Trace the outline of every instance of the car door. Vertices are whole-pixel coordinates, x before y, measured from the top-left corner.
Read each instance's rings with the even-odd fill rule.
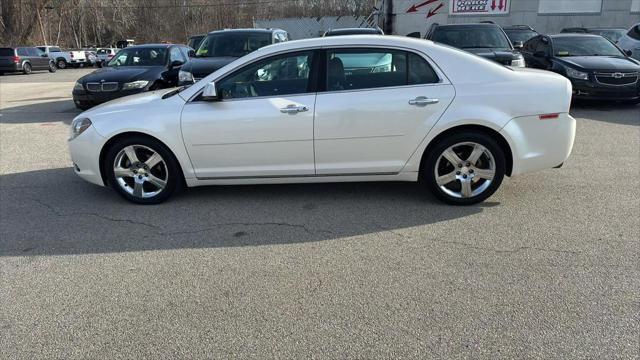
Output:
[[[32,62],[34,70],[43,70],[48,68],[49,64],[49,57],[44,55],[46,54],[38,48],[33,47],[27,49],[27,50]]]
[[[205,179],[263,177],[306,176],[314,174],[313,125],[316,93],[315,83],[312,79],[314,51],[305,51],[276,55],[253,62],[226,76],[216,83],[219,101],[202,101],[200,96],[185,105],[182,116],[182,131],[185,144],[198,178]]]
[[[327,71],[325,92],[319,92],[316,102],[315,143],[316,173],[320,175],[361,174],[394,174],[400,172],[412,154],[454,98],[454,88],[445,77],[434,70],[435,66],[422,54],[393,49],[375,48],[340,48],[327,50],[325,59]]]

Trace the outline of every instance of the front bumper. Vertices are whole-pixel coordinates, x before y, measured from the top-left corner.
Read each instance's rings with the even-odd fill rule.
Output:
[[[74,139],[68,141],[69,150],[76,174],[85,180],[96,185],[104,186],[99,165],[100,151],[106,142],[106,138],[102,137],[95,129],[93,125],[86,130]]]
[[[565,113],[554,119],[541,120],[538,116],[527,116],[512,119],[500,132],[506,138],[512,150],[513,162],[512,175],[516,175],[551,168],[556,167],[564,163],[571,153],[575,139],[576,121],[569,114]]]
[[[640,99],[640,81],[634,84],[621,86],[608,85],[590,81],[584,81],[572,79],[571,80],[573,87],[573,99],[580,100],[580,99],[589,100],[631,101]]]
[[[84,90],[73,90],[72,94],[74,103],[77,105],[88,105],[93,106],[97,105],[119,98],[144,92],[147,89],[143,88],[142,89],[124,90],[113,91],[107,92],[91,92]]]

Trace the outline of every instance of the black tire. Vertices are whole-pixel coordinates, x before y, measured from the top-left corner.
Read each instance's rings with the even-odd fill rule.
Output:
[[[104,67],[103,66],[103,63],[100,61],[97,62],[97,67],[100,68]]]
[[[163,144],[151,138],[142,136],[131,136],[133,137],[123,138],[117,141],[108,149],[103,166],[103,170],[110,185],[114,190],[124,198],[136,204],[148,205],[161,203],[171,196],[177,187],[182,184],[183,179],[179,164],[170,150]],[[124,190],[117,180],[114,174],[114,164],[118,155],[122,150],[132,145],[140,145],[152,150],[157,153],[162,157],[164,164],[160,164],[156,171],[160,171],[166,175],[166,184],[162,190],[157,194],[151,197],[144,198],[135,196]],[[138,150],[139,161],[144,161],[143,154]],[[146,171],[154,170],[152,169]]]
[[[506,171],[506,164],[505,155],[501,147],[493,138],[486,134],[481,132],[461,132],[447,137],[441,140],[429,149],[423,160],[421,168],[421,178],[433,195],[443,202],[454,205],[471,205],[479,203],[485,200],[495,193],[503,181]],[[495,166],[495,172],[488,186],[481,192],[475,195],[468,197],[456,197],[444,191],[437,182],[436,177],[436,171],[443,175],[449,172],[449,167],[455,172],[458,170],[449,161],[445,160],[440,164],[438,161],[445,151],[453,146],[465,143],[473,143],[481,145],[489,152],[493,159]],[[454,187],[458,185],[462,189],[462,180],[455,180],[444,187]],[[476,190],[484,184],[487,180],[479,178],[477,183],[472,183],[471,187],[476,186]],[[467,168],[466,164],[463,164],[462,175],[456,174],[464,177],[466,172],[474,172]],[[484,160],[486,164],[489,159],[488,155],[481,155],[480,163]],[[467,148],[471,151],[472,147],[469,145],[462,145],[459,149],[463,151]],[[457,157],[466,159],[470,155],[461,153]],[[469,174],[471,180],[475,175]],[[442,169],[440,166],[446,166]],[[436,170],[436,166],[440,167]]]
[[[68,67],[67,63],[65,59],[58,59],[56,63],[56,65],[58,69],[64,69]]]
[[[84,111],[89,109],[93,106],[92,105],[86,102],[74,102],[76,108],[77,108]]]
[[[32,72],[32,68],[30,64],[31,63],[24,63],[23,66],[23,71],[22,69],[23,74],[28,75]]]
[[[47,70],[51,73],[55,73],[57,70],[57,68],[54,62],[52,60],[49,64],[49,69]]]

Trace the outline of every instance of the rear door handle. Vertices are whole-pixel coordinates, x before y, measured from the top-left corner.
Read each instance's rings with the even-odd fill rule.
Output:
[[[284,108],[279,109],[283,113],[290,114],[294,114],[307,111],[310,109],[306,106],[300,106],[292,104]]]
[[[425,96],[420,96],[416,98],[409,101],[409,105],[420,106],[425,106],[439,103],[438,99],[423,97]]]

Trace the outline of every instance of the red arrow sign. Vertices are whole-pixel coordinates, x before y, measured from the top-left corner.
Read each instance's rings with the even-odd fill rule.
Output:
[[[506,4],[503,4],[503,0],[500,0],[500,2],[498,8],[500,10],[504,9],[503,8],[503,6],[506,10]]]
[[[438,1],[440,0],[428,0],[424,2],[419,4],[415,4],[410,7],[407,11],[407,13],[410,13],[417,12],[419,8],[433,3]]]
[[[491,9],[494,10],[495,10],[496,6],[496,0],[492,0],[492,2]]]
[[[437,11],[443,7],[444,6],[441,2],[436,8],[432,9],[429,10],[427,17],[427,19],[437,14]]]

